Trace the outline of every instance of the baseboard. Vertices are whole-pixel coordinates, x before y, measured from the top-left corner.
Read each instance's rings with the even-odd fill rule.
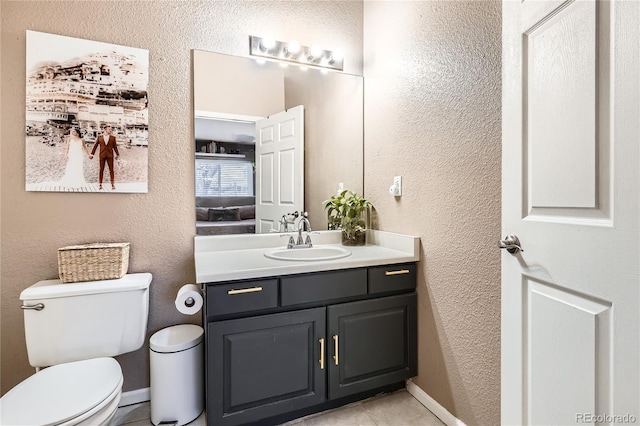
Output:
[[[419,387],[410,379],[406,383],[406,388],[409,393],[444,423],[448,426],[466,426],[465,423],[457,418]]]
[[[123,392],[119,403],[119,407],[123,407],[126,406],[140,403],[150,401],[150,388],[142,388],[144,389],[139,389],[131,391]]]
[[[466,424],[457,418],[430,396],[409,379],[406,383],[406,389],[411,395],[448,426],[466,426]],[[150,388],[144,388],[131,391],[123,392],[119,405],[121,407],[145,402],[150,400]]]

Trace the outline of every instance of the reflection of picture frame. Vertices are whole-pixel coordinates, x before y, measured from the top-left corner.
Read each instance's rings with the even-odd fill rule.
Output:
[[[54,192],[101,192],[146,193],[148,186],[148,50],[31,31],[27,31],[26,78],[26,190]]]

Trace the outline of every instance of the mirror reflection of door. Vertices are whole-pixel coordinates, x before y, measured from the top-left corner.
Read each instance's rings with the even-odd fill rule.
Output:
[[[199,235],[214,235],[248,233],[266,233],[280,230],[279,219],[283,216],[304,209],[304,107],[301,105],[265,118],[198,111],[195,121],[196,152],[195,168],[196,208],[199,213],[196,230]]]
[[[265,233],[282,229],[278,220],[297,211],[304,211],[304,107],[300,105],[256,122],[256,233]]]

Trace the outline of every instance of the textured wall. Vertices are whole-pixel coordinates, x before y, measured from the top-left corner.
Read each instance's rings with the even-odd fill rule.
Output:
[[[28,364],[18,295],[23,289],[40,280],[57,277],[56,249],[64,245],[94,241],[131,241],[130,272],[153,272],[149,334],[171,324],[200,321],[198,316],[187,317],[179,315],[172,304],[178,287],[194,280],[193,239],[195,232],[192,96],[191,91],[191,48],[247,56],[249,35],[270,35],[279,40],[297,39],[303,45],[317,44],[345,50],[345,71],[358,74],[362,71],[362,3],[347,1],[322,2],[238,1],[65,1],[2,1],[1,6],[1,206],[1,354],[2,394],[34,371]],[[27,29],[148,49],[150,53],[149,110],[149,194],[69,194],[24,192],[25,162],[24,134],[25,112],[25,33]],[[148,350],[146,345],[139,351],[119,357],[125,376],[124,390],[148,387]]]
[[[501,86],[501,7],[499,1],[365,2],[364,6],[365,122],[365,194],[377,208],[379,229],[421,236],[422,249],[419,278],[419,375],[414,382],[469,426],[500,424],[500,260],[496,242],[500,238]],[[403,196],[396,200],[387,193],[394,175],[403,175]]]

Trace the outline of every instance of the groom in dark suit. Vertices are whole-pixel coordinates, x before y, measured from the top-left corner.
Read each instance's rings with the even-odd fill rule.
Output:
[[[113,189],[115,190],[114,159],[114,151],[116,161],[119,157],[119,153],[116,141],[116,137],[112,135],[112,130],[110,126],[107,125],[103,127],[103,134],[97,138],[90,155],[89,158],[92,159],[98,146],[100,147],[99,158],[100,163],[99,178],[99,189],[102,189],[103,177],[105,162],[108,166],[110,175],[110,181]]]

